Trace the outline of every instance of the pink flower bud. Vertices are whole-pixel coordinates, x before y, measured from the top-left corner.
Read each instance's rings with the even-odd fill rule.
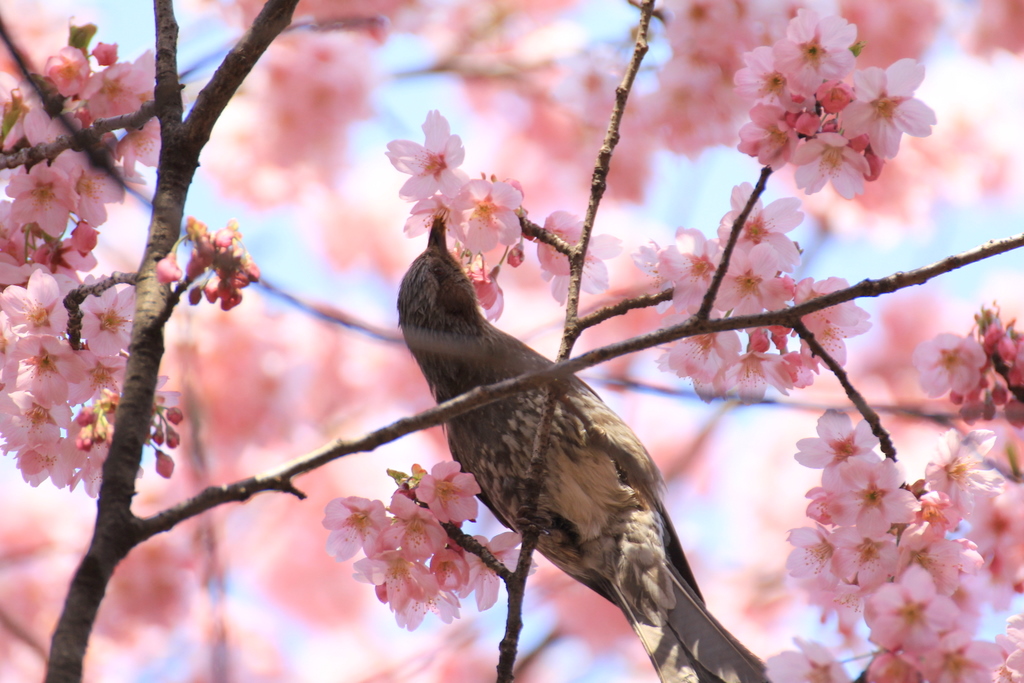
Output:
[[[831,80],[822,84],[814,94],[826,112],[834,114],[843,110],[854,98],[854,94],[852,89],[849,85],[837,80]]]
[[[524,253],[521,246],[516,246],[511,249],[507,257],[507,262],[509,266],[515,268],[520,266],[524,260]]]
[[[79,221],[76,227],[71,234],[71,245],[80,253],[84,255],[91,251],[96,247],[98,240],[98,231],[85,221]]]
[[[117,44],[108,44],[100,42],[96,46],[92,52],[92,56],[96,58],[97,62],[100,66],[109,66],[113,64],[117,61],[117,52],[118,48]]]
[[[178,265],[175,252],[171,252],[157,263],[156,269],[156,273],[158,281],[164,284],[168,284],[176,282],[180,280],[183,274],[181,269]]]
[[[159,475],[167,479],[171,478],[174,470],[175,464],[172,458],[161,450],[156,450],[156,470]]]
[[[219,249],[224,250],[230,249],[233,243],[235,236],[235,231],[228,228],[222,228],[215,233],[213,240],[214,246]]]
[[[194,287],[189,290],[188,295],[188,300],[190,304],[194,306],[199,304],[202,298],[203,291],[198,287]]]
[[[865,155],[865,158],[868,163],[869,173],[865,175],[865,180],[870,182],[871,181],[877,180],[881,173],[885,163],[884,159],[873,153],[869,147]]]
[[[813,136],[817,133],[820,126],[820,121],[818,117],[808,112],[804,112],[799,115],[794,123],[793,127],[797,132],[809,137]]]
[[[173,424],[176,425],[180,424],[183,420],[184,416],[180,408],[176,407],[172,407],[166,410],[165,416],[168,421]]]

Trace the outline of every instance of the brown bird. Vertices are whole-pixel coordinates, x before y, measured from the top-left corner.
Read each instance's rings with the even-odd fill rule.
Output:
[[[712,683],[762,683],[767,680],[764,664],[724,628],[707,609],[663,503],[664,481],[637,435],[583,382],[574,377],[550,385],[557,396],[543,486],[534,518],[544,521],[537,549],[556,566],[619,606],[641,639],[663,682]],[[472,284],[446,246],[444,220],[435,217],[427,248],[411,265],[402,282],[398,300],[399,323],[409,347],[439,404],[474,388],[552,366],[552,362],[488,322],[481,313]],[[480,497],[506,527],[515,529],[523,500],[533,444],[543,405],[543,390],[537,389],[512,395],[454,418],[447,423],[448,444],[454,459],[475,476],[482,490]]]

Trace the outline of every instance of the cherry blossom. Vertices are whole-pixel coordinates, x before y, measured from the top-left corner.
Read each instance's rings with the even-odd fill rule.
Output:
[[[398,550],[385,550],[372,558],[368,557],[354,562],[355,579],[377,586],[377,593],[382,602],[387,602],[395,614],[399,626],[412,630],[419,626],[427,612],[439,597],[440,589],[436,578],[425,565],[411,560]],[[440,598],[440,604],[452,608],[453,597]],[[447,616],[453,615],[450,609],[439,612]]]
[[[921,657],[921,669],[930,683],[989,683],[992,679],[992,671],[1001,664],[1003,659],[998,646],[994,643],[989,643],[973,640],[969,632],[961,629],[957,629],[943,635],[935,646]]]
[[[621,239],[608,235],[592,235],[584,262],[582,279],[580,284],[582,291],[597,295],[603,292],[609,287],[607,267],[603,261],[614,257],[621,253]],[[559,303],[564,304],[567,298],[570,271],[568,258],[553,248],[545,244],[538,244],[538,256],[542,269],[542,277],[547,281],[551,281],[551,293]],[[557,235],[570,245],[576,245],[582,233],[583,223],[577,216],[565,211],[555,211],[545,220],[544,229]]]
[[[856,98],[845,110],[843,119],[847,136],[852,138],[862,134],[869,135],[873,151],[887,160],[895,157],[899,149],[900,136],[904,133],[917,137],[925,137],[931,134],[931,126],[936,124],[936,115],[929,107],[913,96],[914,92],[922,83],[925,75],[925,67],[912,59],[901,59],[884,70],[877,67],[870,67],[854,74]]]
[[[478,302],[483,309],[488,320],[495,320],[500,317],[504,307],[504,297],[502,289],[498,283],[497,278],[500,266],[495,266],[490,272],[486,271],[482,259],[476,259],[473,264],[466,273],[475,290]]]
[[[787,540],[794,548],[787,558],[786,567],[792,576],[799,578],[814,578],[824,585],[831,587],[836,585],[838,578],[832,570],[833,555],[836,549],[829,530],[819,524],[814,528],[802,528],[790,530]]]
[[[116,63],[92,75],[80,94],[81,98],[89,101],[89,110],[94,118],[105,118],[130,113],[138,109],[140,105],[152,98],[155,79],[155,63],[152,51],[147,51],[131,63],[124,62]]]
[[[785,272],[792,272],[800,262],[800,256],[796,245],[786,234],[798,226],[803,221],[803,213],[799,211],[800,203],[798,199],[790,197],[776,200],[763,207],[760,198],[756,201],[744,225],[739,237],[738,244],[753,246],[763,243],[770,244],[777,258],[779,269]],[[732,210],[723,216],[718,229],[718,236],[721,244],[727,240],[733,224],[746,205],[753,191],[753,186],[745,182],[733,188],[731,199]]]
[[[359,549],[372,548],[378,537],[388,526],[385,509],[382,501],[351,496],[344,498],[335,498],[326,505],[323,526],[331,531],[327,540],[327,552],[339,561],[347,560],[354,556]]]
[[[967,394],[978,385],[981,379],[981,371],[986,362],[986,356],[980,344],[972,338],[964,338],[948,333],[941,333],[933,339],[918,346],[913,355],[913,363],[920,374],[920,384],[930,397],[938,397],[951,390],[960,394]]]
[[[68,46],[62,48],[57,54],[48,58],[43,71],[46,76],[52,80],[58,91],[64,98],[79,94],[90,74],[90,68],[86,57],[81,50]]]
[[[768,679],[781,683],[850,683],[850,679],[840,662],[820,644],[795,637],[796,643],[801,652],[787,651],[769,658],[766,662]]]
[[[88,297],[81,307],[83,312],[82,327],[82,336],[88,340],[89,348],[92,352],[102,356],[114,356],[127,348],[130,337],[130,325],[134,311],[134,289],[127,286],[116,286],[108,289],[98,296]]]
[[[19,335],[51,335],[55,336],[63,334],[67,325],[68,315],[63,305],[63,293],[56,279],[44,270],[35,270],[29,279],[26,287],[9,286],[0,293],[0,307],[8,316],[12,330]]]
[[[681,313],[693,313],[698,310],[708,289],[721,256],[721,248],[718,239],[708,240],[700,230],[679,228],[676,234],[676,244],[659,249],[656,244],[641,248],[633,257],[634,263],[664,286],[674,285],[672,306]]]
[[[466,558],[470,566],[470,575],[465,587],[460,594],[463,598],[475,591],[477,607],[482,611],[488,609],[494,605],[497,600],[498,589],[501,582],[498,576],[475,555],[467,554]],[[517,532],[503,532],[489,540],[482,536],[473,537],[482,544],[500,561],[510,570],[515,570],[519,555],[519,545],[522,539]]]
[[[776,277],[780,269],[775,247],[767,243],[760,243],[753,246],[746,250],[740,249],[734,251],[727,275],[723,280],[716,305],[719,309],[732,310],[734,315],[758,314],[765,310],[779,310],[793,295],[793,281],[786,277]]]
[[[739,131],[740,142],[736,149],[758,159],[759,163],[777,169],[789,162],[796,150],[799,139],[796,131],[786,121],[785,110],[780,107],[764,104],[757,104],[750,111],[751,122],[744,125]]]
[[[869,314],[851,301],[814,312],[801,318],[809,331],[827,352],[840,364],[845,364],[847,357],[845,339],[863,334],[871,328]],[[805,278],[796,284],[794,298],[795,304],[801,304],[827,294],[848,287],[847,281],[841,278],[831,277],[821,281],[815,281],[811,278]],[[819,361],[802,341],[802,353],[806,362],[815,364]]]
[[[395,517],[391,526],[383,532],[382,542],[391,547],[400,548],[404,556],[410,559],[425,560],[432,556],[436,550],[443,549],[447,542],[447,534],[433,513],[418,505],[402,492],[398,491],[393,496],[388,510]]]
[[[44,163],[37,164],[27,173],[22,169],[12,177],[6,188],[7,195],[15,199],[11,211],[11,217],[22,224],[35,223],[47,234],[53,237],[61,236],[67,227],[70,212],[76,209],[78,197],[66,172]]]
[[[859,532],[869,535],[877,535],[887,532],[892,524],[907,523],[913,520],[917,502],[912,493],[900,488],[903,478],[894,462],[887,459],[877,462],[855,459],[839,465],[838,477],[826,489],[835,494],[836,505],[829,508],[834,523],[845,525],[855,525]]]
[[[847,138],[837,133],[819,133],[815,138],[804,141],[797,149],[792,158],[793,165],[798,166],[795,176],[797,186],[810,194],[820,191],[829,181],[838,194],[848,200],[864,191],[864,179],[870,172],[868,162],[849,145]]]
[[[478,253],[489,251],[500,243],[509,246],[516,244],[521,237],[521,229],[516,211],[522,203],[523,194],[508,183],[478,179],[465,183],[450,205],[451,226],[458,240],[471,252]]]
[[[426,120],[422,126],[425,136],[424,146],[408,140],[396,140],[388,143],[387,155],[394,167],[401,172],[411,174],[399,192],[401,198],[409,201],[427,199],[439,191],[444,195],[454,199],[466,181],[464,174],[457,170],[464,160],[464,149],[459,135],[451,135],[448,121],[436,109],[428,112]]]
[[[935,642],[939,635],[955,625],[959,612],[954,602],[948,597],[938,593],[930,574],[920,567],[910,567],[900,578],[898,582],[881,586],[866,602],[865,619],[871,631],[870,640],[890,650],[905,648],[912,651],[923,651]]]
[[[834,530],[832,537],[834,548],[832,566],[836,575],[855,582],[861,592],[867,594],[885,583],[896,574],[898,566],[898,550],[895,538],[888,534],[877,536],[864,535],[851,527],[841,527]]]
[[[802,8],[788,25],[785,39],[778,41],[773,47],[773,55],[778,69],[786,74],[794,92],[807,96],[812,95],[823,81],[845,78],[853,68],[855,57],[849,48],[856,42],[857,28],[839,16],[832,15],[820,19],[816,12]]]
[[[855,429],[849,415],[835,410],[829,410],[820,417],[817,424],[818,438],[807,438],[799,440],[796,444],[798,451],[795,456],[798,462],[809,468],[824,468],[823,478],[832,483],[832,478],[840,475],[838,465],[853,459],[860,459],[870,462],[877,462],[882,458],[874,450],[880,441],[872,434],[870,425],[864,420],[859,421]]]
[[[955,430],[949,430],[940,439],[937,457],[926,466],[926,481],[930,490],[944,492],[963,517],[967,516],[973,508],[975,496],[994,497],[1003,490],[1004,479],[998,472],[984,465],[982,459],[992,447],[996,438],[994,433],[981,430],[971,432],[964,437]]]
[[[798,111],[802,108],[801,104],[795,102],[789,87],[787,75],[775,67],[774,50],[768,46],[760,46],[742,56],[747,67],[736,72],[734,79],[737,94],[747,99],[768,105],[778,106],[787,111]]]
[[[474,496],[480,493],[480,488],[472,474],[462,472],[459,462],[449,461],[439,463],[432,468],[431,473],[423,476],[416,490],[417,499],[426,504],[439,521],[458,523],[467,520],[474,520],[477,514],[477,504]]]

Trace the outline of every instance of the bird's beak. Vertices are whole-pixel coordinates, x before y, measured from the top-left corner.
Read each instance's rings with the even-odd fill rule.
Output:
[[[428,249],[434,249],[441,253],[447,253],[448,251],[446,240],[446,226],[444,217],[438,214],[434,219],[430,232],[428,242]]]

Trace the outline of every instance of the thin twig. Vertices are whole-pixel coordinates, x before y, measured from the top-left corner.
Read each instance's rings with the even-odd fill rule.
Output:
[[[765,166],[761,171],[759,179],[742,211],[735,219],[731,228],[728,240],[723,250],[721,259],[699,309],[695,316],[698,320],[705,320],[709,317],[722,283],[727,273],[733,251],[746,222],[756,203],[764,192],[768,178],[772,171],[771,167]]]
[[[879,415],[868,403],[860,392],[854,387],[842,365],[834,358],[826,350],[801,320],[794,323],[793,328],[804,342],[808,344],[813,354],[823,361],[839,381],[848,397],[871,427],[873,434],[879,439],[881,449],[886,456],[894,461],[897,459],[895,447],[889,433],[882,425]]]
[[[640,6],[640,17],[635,36],[634,50],[622,80],[615,92],[615,100],[604,139],[597,158],[592,176],[590,197],[580,236],[570,256],[570,278],[566,305],[565,326],[558,356],[559,361],[564,360],[570,356],[574,344],[583,330],[577,325],[580,291],[586,256],[601,200],[605,191],[613,152],[619,141],[621,124],[628,98],[644,57],[648,50],[647,36],[654,7],[654,0],[644,0]]]
[[[51,142],[42,143],[10,153],[0,154],[0,169],[8,169],[23,166],[29,167],[43,160],[53,160],[66,150],[83,151],[95,148],[101,144],[103,135],[116,130],[140,128],[155,115],[155,103],[151,100],[142,105],[137,111],[117,116],[94,120],[92,125],[79,131],[59,136]]]
[[[506,583],[512,579],[514,575],[502,562],[495,557],[487,547],[470,535],[466,533],[456,524],[449,522],[442,522],[441,526],[445,529],[450,539],[454,541],[463,549],[479,557],[481,561]]]

